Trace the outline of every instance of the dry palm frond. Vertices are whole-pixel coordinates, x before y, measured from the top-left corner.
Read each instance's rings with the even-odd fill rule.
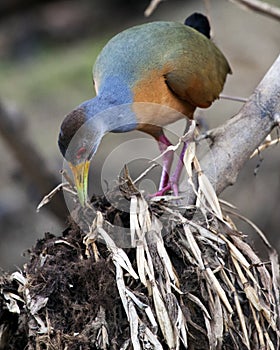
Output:
[[[176,222],[167,244],[163,236],[163,226],[156,213],[140,194],[131,196],[130,224],[133,246],[136,253],[136,260],[129,265],[137,270],[137,275],[131,274],[135,281],[135,291],[130,285],[129,292],[124,272],[129,270],[126,265],[118,263],[116,277],[119,286],[120,274],[122,288],[118,287],[124,308],[128,315],[133,348],[138,349],[141,343],[141,319],[136,309],[141,309],[137,296],[139,286],[136,282],[139,275],[143,287],[142,292],[146,292],[150,304],[146,306],[153,315],[145,325],[146,330],[155,337],[154,346],[156,350],[156,341],[170,349],[188,348],[189,339],[191,335],[191,342],[195,344],[193,333],[201,331],[201,336],[211,349],[219,348],[223,349],[232,348],[256,349],[260,348],[273,349],[279,340],[279,333],[277,325],[279,321],[279,293],[276,281],[275,271],[279,268],[277,260],[274,259],[273,266],[264,265],[250,246],[237,231],[233,223],[224,216],[216,201],[207,200],[210,207],[206,215],[213,217],[209,222],[201,221],[201,216],[197,222],[194,215],[191,221],[164,202],[159,202],[160,210],[168,212],[170,221]],[[188,282],[181,277],[182,272],[195,276],[195,287],[188,286]],[[180,263],[181,272],[175,269],[174,260],[178,266],[178,258]],[[128,314],[128,299],[134,306]],[[197,314],[200,314],[200,324],[196,324]],[[162,341],[156,330],[161,329]],[[112,259],[116,263],[116,259],[113,254]],[[196,310],[194,315],[191,310]]]
[[[236,228],[230,216],[234,215],[232,208],[223,210],[210,182],[201,170],[195,154],[196,145],[191,142],[184,160],[189,180],[198,173],[197,206],[183,209],[171,200],[164,197],[158,201],[146,200],[135,186],[126,169],[118,191],[113,191],[105,198],[97,198],[85,209],[79,209],[76,214],[83,226],[83,232],[72,223],[67,234],[63,238],[48,240],[33,252],[32,263],[27,265],[24,272],[11,275],[9,280],[2,284],[1,293],[8,312],[20,315],[25,312],[33,323],[33,337],[29,341],[29,349],[41,349],[40,344],[47,338],[54,346],[49,348],[64,348],[65,339],[83,342],[87,336],[84,348],[117,349],[155,349],[159,350],[168,349],[235,349],[279,349],[280,340],[279,330],[280,318],[279,284],[280,280],[278,257],[262,232],[253,225],[263,239],[271,260],[264,264],[241,233]],[[69,299],[65,304],[70,310],[64,310],[59,322],[51,318],[55,314],[48,304],[60,304],[53,301],[54,288],[63,284],[63,304],[69,289]],[[83,298],[90,298],[84,309],[85,299],[79,305],[79,297],[73,292],[80,287],[67,281],[62,283],[64,276],[73,276],[79,267],[83,272],[79,276],[85,285],[86,293]],[[80,317],[83,327],[75,336],[67,334],[60,326],[64,322],[74,325],[78,310],[90,311],[86,316]],[[129,213],[124,213],[108,203],[108,197],[117,200],[121,192],[129,203]],[[129,246],[122,246],[118,234],[119,230],[129,236]],[[109,296],[111,288],[115,292],[112,303],[102,301]],[[59,279],[54,281],[49,277],[54,265],[58,270],[53,278]],[[18,284],[18,289],[5,288],[5,284]],[[72,323],[64,318],[73,311]],[[59,266],[63,266],[66,271],[62,277]],[[51,248],[59,252],[58,256],[53,254]],[[37,282],[43,278],[45,287]],[[120,226],[113,225],[117,218]],[[72,257],[77,256],[73,267]],[[95,286],[102,286],[97,291]],[[73,293],[75,298],[70,302]],[[76,249],[79,253],[73,255]],[[72,267],[67,270],[67,264]]]

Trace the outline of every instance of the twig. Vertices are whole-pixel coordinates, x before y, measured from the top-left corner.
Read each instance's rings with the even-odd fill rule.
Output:
[[[219,98],[227,100],[230,100],[243,103],[247,102],[248,100],[249,99],[237,96],[231,96],[223,94],[221,94],[220,93]]]
[[[136,178],[133,182],[133,184],[135,184],[141,180],[153,169],[159,165],[157,164],[153,164],[149,167]]]
[[[148,17],[153,13],[159,4],[163,1],[165,0],[151,0],[150,4],[149,4],[144,13],[145,16]]]
[[[37,212],[39,212],[42,207],[49,203],[54,196],[57,192],[61,191],[62,188],[66,185],[68,185],[68,183],[61,183],[56,187],[48,194],[44,196],[44,197],[38,205],[36,209]]]
[[[267,141],[265,142],[261,145],[254,151],[250,157],[251,158],[252,158],[258,154],[262,151],[272,146],[280,143],[280,138],[275,139],[270,141]]]
[[[225,211],[233,215],[242,220],[252,227],[266,245],[267,247],[272,248],[271,244],[270,244],[265,235],[257,225],[255,224],[250,220],[244,216],[240,214],[235,211],[230,210],[226,209],[225,210]]]

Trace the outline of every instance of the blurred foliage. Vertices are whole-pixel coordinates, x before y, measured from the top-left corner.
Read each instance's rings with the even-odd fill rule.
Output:
[[[54,45],[68,44],[74,40],[79,40],[90,36],[99,37],[112,28],[117,28],[121,23],[128,22],[134,17],[143,13],[149,1],[109,0],[98,1],[86,0],[80,0],[52,1],[48,0],[40,1],[28,1],[14,0],[8,1],[0,2],[0,59],[5,57],[20,60],[28,58],[43,48],[45,44]]]
[[[8,0],[1,0],[0,5],[0,15],[5,15],[13,13],[20,11],[27,10],[31,8],[36,7],[50,3],[56,3],[63,1],[65,4],[65,0]],[[79,0],[80,3],[86,1],[94,6],[100,6],[105,7],[108,9],[112,8],[116,8],[122,9],[126,8],[136,10],[134,9],[142,8],[143,4],[148,2],[149,0],[144,1],[142,0],[105,0],[101,1],[91,0]]]
[[[85,81],[90,81],[91,77],[91,68],[95,58],[106,40],[104,39],[94,40],[88,39],[73,46],[65,47],[46,47],[42,49],[31,59],[17,64],[12,60],[3,60],[0,67],[1,85],[6,88],[2,91],[0,90],[3,97],[16,100],[18,104],[23,106],[27,103],[36,103],[40,99],[48,95],[55,99],[63,99],[63,91],[68,92],[69,86],[78,91],[81,87],[85,85]],[[56,92],[58,89],[62,92],[61,96],[57,96]]]

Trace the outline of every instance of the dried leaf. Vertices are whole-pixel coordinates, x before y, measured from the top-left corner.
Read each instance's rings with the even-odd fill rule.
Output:
[[[185,166],[187,174],[190,179],[192,178],[192,166],[195,156],[196,150],[196,146],[195,142],[190,142],[188,145],[188,146],[184,155],[183,162]]]
[[[96,338],[96,344],[98,347],[99,348],[103,350],[107,350],[109,344],[109,337],[107,328],[108,326],[106,320],[105,310],[104,307],[100,306],[98,313],[94,321],[94,323],[98,325],[99,327]]]
[[[237,292],[234,286],[231,282],[226,273],[223,269],[222,271],[222,275],[229,288],[233,294],[235,304],[237,313],[240,321],[240,323],[244,338],[243,341],[244,343],[247,347],[250,350],[250,344],[247,326],[246,327],[246,322],[239,299]]]
[[[147,339],[151,345],[152,344],[154,346],[153,350],[163,350],[163,349],[155,334],[151,332],[151,330],[147,327],[145,327],[145,332],[144,330]],[[151,347],[147,347],[146,350],[151,349]]]
[[[149,212],[148,209],[149,208],[147,202],[141,197],[139,198],[138,199],[139,212],[138,216],[139,224],[143,232],[146,232],[151,230],[151,217]]]
[[[98,228],[98,232],[104,240],[108,249],[110,250],[113,256],[112,257],[113,261],[116,262],[131,275],[134,279],[138,279],[139,278],[137,274],[134,270],[130,261],[127,255],[124,251],[123,249],[117,247],[115,243],[112,239],[102,227]]]
[[[139,324],[139,319],[137,313],[133,304],[131,301],[128,301],[128,318],[130,326],[130,332],[131,340],[133,347],[134,350],[142,350],[141,347],[139,340],[139,334],[138,330]]]
[[[205,315],[208,319],[211,319],[211,317],[208,311],[201,301],[200,299],[199,299],[194,295],[192,293],[188,293],[188,298],[194,302],[195,304],[199,306]]]
[[[209,344],[209,350],[216,350],[215,337],[214,338],[211,326],[211,321],[207,318],[205,314],[203,314],[205,325],[207,333],[208,340]]]
[[[48,297],[38,296],[37,296],[32,298],[30,303],[28,307],[32,315],[34,315],[44,307],[45,307],[47,303],[49,298]]]
[[[138,244],[136,250],[136,255],[137,269],[140,280],[142,284],[146,287],[147,287],[147,281],[145,271],[145,254],[143,244]]]
[[[204,196],[206,200],[209,204],[211,209],[220,220],[223,221],[223,217],[218,198],[217,197],[216,193],[212,185],[206,175],[202,172],[198,173],[198,177],[199,189]]]
[[[206,276],[209,280],[209,282],[212,287],[217,293],[226,307],[229,313],[232,314],[233,312],[233,310],[231,306],[224,290],[221,286],[219,282],[213,272],[208,266],[205,271],[206,271]]]
[[[157,238],[156,247],[157,245],[157,251],[160,258],[163,264],[163,265],[167,272],[170,278],[172,284],[179,286],[179,282],[177,277],[175,273],[173,272],[175,271],[174,269],[171,261],[164,245],[164,243],[160,231],[157,235],[157,233],[155,230],[155,235]]]
[[[205,268],[202,258],[202,255],[199,247],[196,242],[192,233],[187,224],[184,224],[184,230],[193,255],[195,258],[201,270],[204,270]]]
[[[178,339],[176,339],[172,325],[171,321],[161,295],[157,286],[155,284],[152,286],[153,298],[158,321],[160,325],[161,330],[166,342],[170,349],[173,349],[177,347]]]
[[[253,307],[251,307],[251,309],[253,316],[255,324],[255,326],[257,330],[259,341],[259,349],[265,349],[265,344],[263,330],[260,324],[257,316],[255,311]]]
[[[261,280],[263,284],[267,288],[271,288],[271,277],[269,272],[266,268],[265,265],[260,258],[253,250],[247,242],[243,241],[240,237],[236,236],[231,236],[233,243],[239,250],[250,258],[252,264],[257,266],[258,271],[259,271],[261,276]]]
[[[239,277],[243,285],[244,291],[248,300],[249,300],[252,306],[258,311],[262,313],[265,318],[269,323],[271,328],[275,331],[276,331],[277,327],[273,319],[271,314],[271,310],[267,307],[264,304],[259,298],[257,290],[249,284],[241,269],[241,268],[238,263],[234,258],[232,258]],[[260,286],[256,283],[258,290],[261,290]]]
[[[267,342],[267,348],[271,350],[275,350],[275,347],[270,337],[269,336],[268,332],[265,331],[264,334],[265,338]]]
[[[140,232],[139,225],[137,217],[137,198],[136,196],[132,196],[130,202],[130,227],[131,239],[131,243],[132,247],[135,247],[136,245],[136,237],[138,237],[140,236]]]
[[[3,295],[6,301],[6,305],[9,311],[9,312],[14,313],[20,314],[20,309],[17,303],[17,299],[18,300],[25,302],[15,294],[10,292],[3,292]]]
[[[134,293],[133,293],[128,289],[126,289],[126,293],[132,300],[137,306],[138,308],[143,310],[145,311],[147,316],[150,321],[153,328],[153,329],[157,330],[158,326],[151,309],[150,306],[144,303],[137,298]]]
[[[127,339],[122,345],[120,349],[121,350],[125,350],[129,349],[130,343],[130,339]]]
[[[42,319],[36,314],[33,316],[37,323],[39,328],[37,330],[36,328],[36,333],[41,334],[46,334],[50,333],[50,331],[48,327],[46,326],[45,325]]]
[[[223,337],[224,329],[224,323],[222,307],[221,304],[220,299],[217,294],[215,297],[213,313],[212,329],[213,335],[214,335],[216,340],[216,344],[222,341]]]
[[[127,316],[128,316],[128,301],[126,295],[126,289],[123,277],[123,271],[121,267],[118,263],[115,263],[116,269],[116,282],[118,290],[122,303],[123,306]]]
[[[12,272],[11,277],[12,279],[17,281],[18,282],[22,285],[25,285],[27,281],[26,277],[24,277],[24,275],[20,272],[17,271],[13,273]]]
[[[279,260],[277,252],[273,249],[270,253],[269,256],[271,263],[272,276],[273,288],[275,296],[276,305],[275,306],[276,310],[275,314],[275,318],[278,318],[278,323],[279,325],[280,317],[280,297],[279,293],[280,279],[280,273]]]
[[[243,267],[247,268],[248,269],[250,268],[250,264],[249,263],[242,253],[238,250],[234,244],[222,234],[218,235],[226,242],[229,247],[231,251],[231,255],[243,265]]]
[[[206,238],[211,240],[217,244],[221,245],[225,245],[225,243],[218,235],[213,233],[209,230],[204,227],[199,225],[196,223],[190,220],[189,225],[197,229],[201,236],[205,237]]]
[[[186,320],[182,311],[179,305],[180,304],[177,304],[178,310],[178,315],[177,319],[175,323],[175,329],[178,330],[179,330],[179,336],[181,340],[181,341],[186,349],[188,348],[187,331],[187,325]]]

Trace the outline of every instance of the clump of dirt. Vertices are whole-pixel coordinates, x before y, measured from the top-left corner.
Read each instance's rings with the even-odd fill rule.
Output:
[[[36,337],[36,330],[29,340],[29,345],[39,343],[44,344],[49,343],[52,349],[93,349],[91,338],[95,341],[98,335],[100,310],[106,310],[106,325],[109,332],[109,338],[113,339],[117,336],[119,342],[123,341],[118,331],[122,328],[124,335],[127,327],[127,321],[123,311],[119,306],[120,301],[115,282],[114,268],[106,248],[101,246],[102,254],[96,262],[92,257],[85,257],[85,247],[83,243],[83,234],[77,225],[71,221],[61,237],[55,237],[50,234],[46,234],[44,239],[38,241],[35,247],[30,250],[30,261],[25,268],[25,273],[28,278],[28,288],[33,299],[39,296],[48,300],[45,308],[38,312],[39,317],[46,320],[46,312],[50,330],[50,334]]]

